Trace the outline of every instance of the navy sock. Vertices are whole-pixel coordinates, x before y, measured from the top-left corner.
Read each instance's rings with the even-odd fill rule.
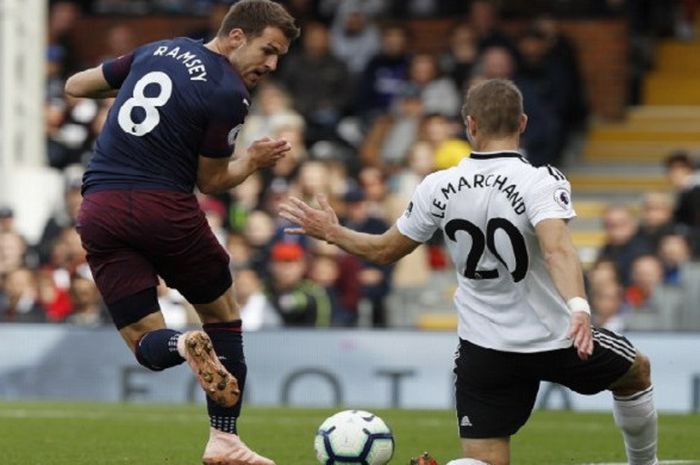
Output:
[[[160,329],[145,333],[137,343],[135,353],[137,361],[142,365],[147,368],[154,371],[160,371],[170,367],[178,365],[185,361],[179,354],[177,350],[177,340],[181,333],[170,329]]]
[[[241,320],[234,320],[229,322],[204,324],[203,328],[212,341],[213,347],[222,364],[231,374],[237,378],[241,396],[236,405],[232,407],[223,407],[207,397],[207,406],[210,419],[210,425],[214,428],[227,433],[237,434],[236,421],[240,414],[247,370],[243,349],[241,326]]]

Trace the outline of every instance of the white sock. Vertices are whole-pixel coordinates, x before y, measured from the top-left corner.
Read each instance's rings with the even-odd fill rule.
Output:
[[[653,400],[653,386],[630,396],[622,397],[614,396],[613,411],[615,422],[622,431],[628,459],[630,465],[656,465],[658,461],[656,456],[657,446],[657,414]]]
[[[185,335],[187,333],[183,333],[178,337],[177,342],[177,350],[180,356],[184,359],[186,359]]]
[[[462,458],[460,459],[456,459],[449,462],[445,465],[490,465],[486,463],[479,460],[468,458]]]

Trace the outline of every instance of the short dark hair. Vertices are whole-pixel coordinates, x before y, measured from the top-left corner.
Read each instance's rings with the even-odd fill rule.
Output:
[[[294,19],[283,6],[275,2],[268,0],[242,0],[232,6],[222,21],[220,28],[218,32],[218,36],[227,36],[232,29],[241,29],[248,36],[252,38],[256,37],[262,34],[263,30],[268,27],[275,27],[280,29],[288,40],[294,40],[300,36],[300,30],[295,23]]]
[[[667,170],[673,167],[680,166],[693,170],[695,169],[695,164],[689,153],[683,150],[678,150],[671,153],[664,161],[664,165]]]
[[[490,79],[473,85],[467,92],[462,110],[462,118],[466,122],[467,116],[471,116],[478,124],[481,131],[487,135],[496,136],[505,136],[518,132],[520,125],[520,118],[523,113],[523,98],[521,92],[512,81],[504,79]]]

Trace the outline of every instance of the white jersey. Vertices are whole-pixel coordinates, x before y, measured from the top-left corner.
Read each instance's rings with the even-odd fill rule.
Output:
[[[455,167],[433,173],[426,177],[417,188],[404,214],[397,221],[397,228],[404,235],[418,242],[426,242],[438,228],[443,231],[448,250],[458,275],[458,286],[454,299],[459,315],[458,333],[460,338],[486,348],[512,352],[537,352],[568,347],[572,344],[567,335],[571,314],[549,275],[534,228],[541,220],[553,218],[569,219],[574,217],[569,183],[561,172],[551,166],[534,168],[517,152],[475,152]]]

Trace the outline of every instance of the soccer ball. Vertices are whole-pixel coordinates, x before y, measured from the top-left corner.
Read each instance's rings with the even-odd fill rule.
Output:
[[[371,465],[384,465],[392,458],[394,447],[394,440],[391,430],[381,418],[369,412],[358,410],[346,410],[335,414],[324,421],[319,428],[315,438],[314,446],[317,458],[324,465],[343,465],[348,464]]]

